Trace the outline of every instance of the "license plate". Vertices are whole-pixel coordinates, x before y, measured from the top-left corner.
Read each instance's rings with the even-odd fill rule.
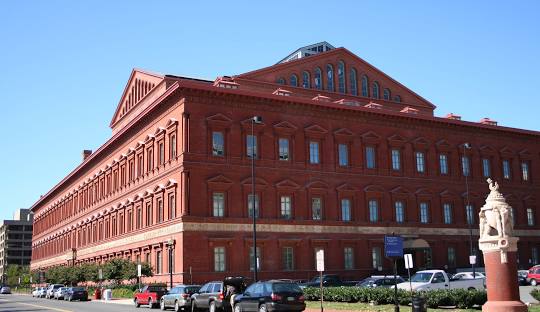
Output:
[[[295,299],[295,297],[287,297],[287,300],[290,301],[294,301]]]

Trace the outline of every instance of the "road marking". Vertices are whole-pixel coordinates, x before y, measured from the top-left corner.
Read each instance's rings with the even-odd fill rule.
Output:
[[[57,308],[44,306],[32,304],[15,301],[4,299],[2,298],[1,300],[18,304],[29,306],[40,308],[44,308],[50,310],[61,312],[75,312],[71,310],[59,309]]]

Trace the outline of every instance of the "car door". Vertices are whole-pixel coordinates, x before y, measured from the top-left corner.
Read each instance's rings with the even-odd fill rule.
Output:
[[[255,284],[250,285],[245,291],[241,299],[240,304],[241,311],[247,312],[250,311],[256,311],[252,309],[254,305],[253,302],[253,298],[255,295],[255,291],[259,283],[255,283]]]
[[[443,274],[439,272],[437,273],[435,273],[433,278],[431,282],[431,289],[444,289],[448,287],[448,283],[446,281]]]
[[[203,305],[202,301],[203,303],[205,296],[207,299],[207,292],[209,287],[211,287],[212,283],[208,283],[204,285],[203,285],[200,290],[198,294],[194,295],[194,301],[192,304],[196,305],[198,307],[202,307]]]

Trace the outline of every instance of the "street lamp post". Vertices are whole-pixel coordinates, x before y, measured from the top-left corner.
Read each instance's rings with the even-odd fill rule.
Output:
[[[466,197],[466,218],[468,225],[469,229],[469,233],[470,253],[469,261],[472,267],[473,277],[475,279],[475,268],[476,256],[473,252],[472,226],[472,210],[469,214],[469,208],[470,204],[469,197],[469,192],[468,177],[471,171],[470,169],[471,163],[470,159],[467,163],[467,171],[465,175]],[[472,149],[470,143],[463,143],[463,157],[467,157],[466,150]],[[462,165],[464,165],[464,161],[462,161]],[[465,168],[462,169],[465,171]]]
[[[174,288],[173,287],[173,263],[172,265],[173,259],[173,253],[175,240],[171,238],[166,243],[167,248],[168,246],[168,255],[169,271],[170,285],[170,289]]]
[[[258,124],[262,123],[262,116],[253,116],[251,119],[251,149],[252,147],[250,158],[251,156],[251,164],[252,186],[252,192],[251,196],[252,206],[253,235],[253,254],[252,258],[254,270],[253,278],[254,276],[254,282],[258,282],[258,263],[257,252],[256,245],[257,247],[256,238],[257,238],[256,231],[256,218],[255,195],[255,158],[257,153],[255,144],[254,127],[254,123]]]

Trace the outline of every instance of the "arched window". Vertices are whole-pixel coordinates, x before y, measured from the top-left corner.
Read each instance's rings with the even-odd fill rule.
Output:
[[[350,93],[355,96],[358,95],[357,84],[357,74],[355,69],[353,68],[352,68],[349,73],[350,75],[349,79],[350,85]]]
[[[397,96],[394,96],[394,101],[399,103],[400,101],[401,103],[401,97],[399,95],[395,95]]]
[[[391,98],[391,93],[389,89],[387,88],[386,87],[383,91],[383,99],[389,101]]]
[[[277,79],[277,83],[280,84],[285,85],[286,83],[286,82],[284,78],[281,77]]]
[[[309,72],[305,71],[302,74],[302,87],[305,88],[310,88],[310,76]]]
[[[345,87],[345,66],[343,61],[339,61],[338,66],[338,73],[337,71],[338,79],[338,90],[340,93],[344,93],[346,92]]]
[[[373,82],[372,89],[372,96],[374,99],[378,99],[380,98],[379,95],[379,84],[377,82]]]
[[[315,70],[315,75],[314,79],[315,87],[316,89],[321,90],[322,88],[322,74],[321,69],[317,67]]]
[[[296,75],[294,74],[293,73],[290,77],[290,85],[296,87],[298,86],[298,79]]]
[[[362,96],[367,97],[369,96],[368,77],[365,74],[362,78]]]
[[[334,73],[333,71],[333,67],[331,64],[327,64],[326,68],[327,78],[327,91],[331,91],[332,93],[334,90],[334,82],[333,77]]]

